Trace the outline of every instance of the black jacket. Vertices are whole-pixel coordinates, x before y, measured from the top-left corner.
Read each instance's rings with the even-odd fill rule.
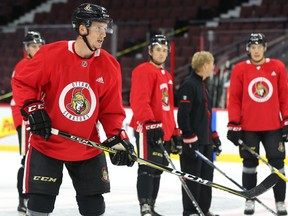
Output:
[[[179,128],[181,129],[184,137],[189,137],[195,134],[198,136],[198,144],[212,144],[211,121],[212,116],[211,101],[205,83],[199,75],[198,75],[192,70],[192,74],[186,78],[181,85],[178,94],[178,110],[177,119]]]

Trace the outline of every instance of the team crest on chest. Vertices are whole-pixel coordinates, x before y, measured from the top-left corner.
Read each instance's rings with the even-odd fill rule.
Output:
[[[273,91],[273,87],[270,81],[267,79],[263,77],[257,77],[251,81],[248,87],[248,91],[250,98],[256,102],[262,103],[260,102],[265,102],[271,98]]]
[[[89,84],[85,82],[77,81],[78,82],[73,82],[67,85],[62,91],[59,100],[59,107],[63,115],[70,120],[74,121],[81,122],[88,120],[92,115],[95,110],[96,106],[96,98],[94,93]]]
[[[162,94],[162,106],[163,110],[168,111],[170,110],[169,100],[168,85],[165,83],[164,83],[160,85],[160,87]]]

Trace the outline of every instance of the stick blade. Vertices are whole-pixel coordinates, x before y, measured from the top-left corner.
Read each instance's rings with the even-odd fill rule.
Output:
[[[277,174],[273,173],[266,178],[258,185],[250,190],[244,191],[246,197],[250,199],[252,199],[262,194],[272,188],[277,182],[279,178]]]

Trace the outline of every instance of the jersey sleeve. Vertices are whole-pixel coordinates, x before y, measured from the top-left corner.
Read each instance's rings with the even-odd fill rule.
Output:
[[[147,71],[143,71],[143,68],[135,68],[132,73],[132,80],[130,96],[130,104],[133,111],[133,114],[136,121],[143,124],[144,123],[149,120],[155,120],[155,115],[154,117],[153,111],[151,107],[151,100],[153,92],[154,84],[154,83],[156,79],[154,74],[153,73],[149,73],[148,69]]]
[[[115,61],[112,62],[110,66],[111,78],[111,83],[108,88],[103,97],[99,99],[99,120],[101,123],[105,132],[107,137],[110,137],[117,134],[122,127],[122,124],[124,120],[126,115],[122,103],[122,83],[121,72],[119,63]]]
[[[241,69],[240,65],[236,65],[233,69],[231,73],[230,85],[229,90],[228,109],[228,116],[229,122],[233,122],[240,123],[241,119],[241,107],[242,99],[243,85],[243,81],[241,78]]]
[[[282,62],[278,61],[280,63],[278,63],[280,71],[279,84],[279,98],[280,108],[281,114],[283,119],[288,119],[288,88],[287,77],[287,73],[285,67],[285,66]]]

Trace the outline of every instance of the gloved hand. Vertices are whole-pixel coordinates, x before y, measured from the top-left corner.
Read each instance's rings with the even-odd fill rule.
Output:
[[[43,102],[38,100],[30,100],[25,103],[21,109],[21,113],[24,118],[29,121],[29,125],[31,133],[42,136],[47,141],[51,135],[51,120],[46,111]]]
[[[134,146],[130,142],[127,134],[125,130],[121,129],[118,134],[111,137],[104,141],[102,144],[103,145],[116,150],[116,153],[109,153],[110,159],[112,163],[113,164],[119,166],[125,165],[129,167],[132,167],[137,159],[137,157],[134,151]]]
[[[192,136],[183,136],[183,144],[184,142],[182,152],[192,157],[192,158],[196,158],[197,157],[197,153],[196,155],[195,151],[198,150],[198,136],[195,134],[190,135]]]
[[[242,141],[242,128],[240,123],[230,122],[229,122],[227,126],[228,127],[227,138],[229,140],[236,146],[238,146],[239,145],[238,140],[241,139]]]
[[[282,141],[284,142],[288,142],[288,119],[284,119],[281,124],[282,126]]]
[[[164,132],[162,128],[162,124],[161,122],[157,122],[149,121],[144,124],[144,128],[146,132],[147,140],[148,144],[153,146],[158,145],[158,142],[163,142]]]
[[[213,147],[214,151],[218,157],[221,153],[222,151],[222,149],[221,143],[218,133],[216,131],[213,131],[212,134]]]
[[[171,153],[176,154],[181,154],[182,152],[183,140],[182,136],[181,131],[179,128],[175,128],[173,132],[173,134],[171,140]]]

